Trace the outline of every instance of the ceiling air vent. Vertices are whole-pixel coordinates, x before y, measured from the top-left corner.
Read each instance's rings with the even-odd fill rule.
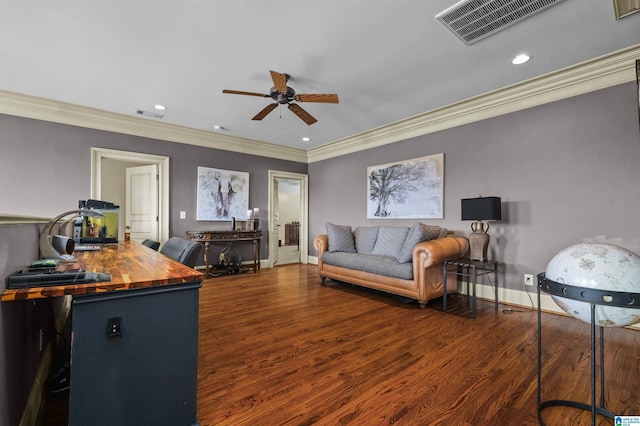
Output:
[[[617,20],[627,16],[640,11],[640,0],[613,0],[614,10],[615,15]]]
[[[472,44],[499,31],[504,29],[564,0],[464,0],[437,15],[436,18],[442,23],[467,45]]]

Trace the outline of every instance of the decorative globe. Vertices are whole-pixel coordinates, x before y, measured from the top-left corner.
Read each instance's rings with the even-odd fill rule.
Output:
[[[588,244],[584,243],[571,246],[557,253],[549,263],[546,270],[546,278],[561,284],[566,284],[577,287],[633,293],[640,293],[640,258],[635,254],[620,247],[608,244]],[[607,327],[621,327],[631,325],[640,322],[640,310],[636,309],[611,306],[596,305],[595,314],[596,325]],[[552,295],[553,300],[566,312],[574,317],[590,324],[591,320],[591,307],[590,303],[575,300]]]

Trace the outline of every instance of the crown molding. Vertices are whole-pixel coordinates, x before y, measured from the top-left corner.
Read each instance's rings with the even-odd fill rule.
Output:
[[[305,151],[297,149],[155,121],[149,119],[104,111],[52,100],[0,90],[0,113],[77,126],[242,153],[305,163],[320,161],[412,138],[571,97],[635,80],[635,61],[640,55],[639,44],[570,67],[405,119]]]
[[[242,138],[155,121],[149,119],[104,111],[63,102],[0,90],[0,113],[58,123],[168,141],[248,154],[307,163],[306,151]]]
[[[328,159],[463,125],[590,92],[635,80],[635,60],[640,57],[640,44],[619,51],[510,86],[440,108],[353,136],[314,148],[307,150],[309,163]]]

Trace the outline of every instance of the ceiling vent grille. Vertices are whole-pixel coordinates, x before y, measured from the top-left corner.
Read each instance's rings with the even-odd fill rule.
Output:
[[[531,16],[564,0],[464,0],[437,15],[436,18],[442,23],[467,45],[472,44]]]

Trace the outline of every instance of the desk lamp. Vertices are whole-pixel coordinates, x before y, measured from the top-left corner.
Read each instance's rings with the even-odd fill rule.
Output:
[[[488,233],[489,225],[483,220],[501,220],[501,197],[477,197],[479,198],[462,199],[461,204],[462,220],[471,220],[475,221],[471,225],[472,232],[469,236],[470,250],[470,260],[487,261],[487,250],[490,238]]]
[[[39,241],[39,245],[41,257],[47,259],[55,259],[65,261],[75,261],[76,259],[69,253],[73,251],[74,245],[73,240],[65,237],[56,235],[52,236],[50,234],[54,226],[63,218],[72,214],[77,214],[81,216],[98,217],[104,217],[104,214],[93,210],[81,209],[73,210],[63,213],[49,221],[40,234]],[[58,250],[65,252],[65,254],[61,254]]]

